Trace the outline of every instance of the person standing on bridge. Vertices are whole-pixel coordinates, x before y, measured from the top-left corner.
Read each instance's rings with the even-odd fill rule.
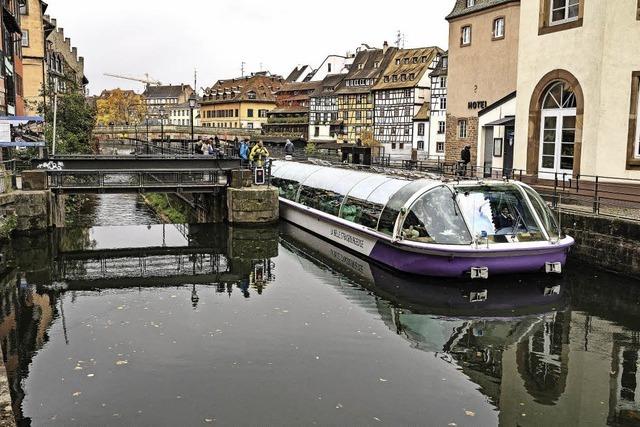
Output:
[[[295,149],[294,145],[290,139],[287,139],[284,147],[285,157],[286,160],[291,160],[293,156]]]
[[[239,155],[242,161],[242,164],[246,164],[248,162],[249,158],[249,152],[250,154],[249,146],[246,140],[243,139],[239,147]]]
[[[263,167],[266,159],[269,155],[268,150],[264,147],[262,139],[253,147],[249,156],[249,160],[257,167]]]

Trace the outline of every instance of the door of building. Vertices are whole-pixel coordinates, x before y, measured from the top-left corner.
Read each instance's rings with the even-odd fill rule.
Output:
[[[504,152],[503,163],[503,176],[511,176],[513,168],[514,139],[514,126],[506,126],[505,129]]]
[[[494,126],[488,126],[483,128],[484,130],[484,162],[483,166],[484,172],[484,177],[492,177],[493,155],[493,146]]]
[[[575,139],[576,129],[576,103],[574,93],[563,82],[557,82],[548,89],[544,99],[541,117],[539,172],[539,177],[545,179],[552,179],[557,175],[561,178],[564,173],[568,178],[572,176],[574,165]]]

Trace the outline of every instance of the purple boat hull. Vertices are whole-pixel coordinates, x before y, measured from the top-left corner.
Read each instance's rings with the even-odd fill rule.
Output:
[[[441,277],[459,277],[467,275],[472,267],[487,267],[491,274],[506,274],[520,272],[536,272],[545,271],[545,263],[560,263],[564,267],[570,245],[561,245],[537,254],[525,253],[521,255],[508,254],[502,255],[470,257],[459,257],[454,254],[443,256],[408,252],[382,242],[378,241],[369,256],[378,262],[392,267],[400,271],[421,275]]]

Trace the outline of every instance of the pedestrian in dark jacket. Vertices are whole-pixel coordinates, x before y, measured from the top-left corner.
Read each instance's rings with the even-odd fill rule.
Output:
[[[468,165],[471,161],[471,147],[470,145],[466,145],[461,151],[460,158],[460,167],[459,174],[463,176],[466,176],[467,172],[467,167]]]
[[[286,143],[284,147],[285,154],[289,156],[293,156],[295,149],[294,145],[291,140],[287,139]]]

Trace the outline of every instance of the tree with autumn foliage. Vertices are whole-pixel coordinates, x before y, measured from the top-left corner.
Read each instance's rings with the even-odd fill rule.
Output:
[[[118,125],[124,125],[143,122],[145,113],[145,107],[143,103],[143,99],[141,95],[129,90],[115,89],[109,91],[105,90],[96,101],[96,110],[97,108],[96,121],[97,124],[106,126],[111,124]]]

